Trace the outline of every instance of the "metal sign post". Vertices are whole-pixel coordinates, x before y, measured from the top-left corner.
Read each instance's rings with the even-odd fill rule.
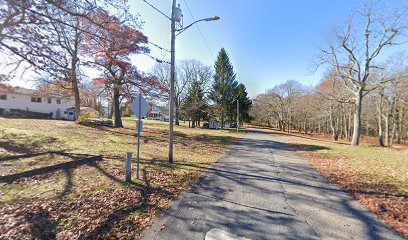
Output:
[[[137,179],[140,179],[140,171],[139,167],[140,163],[140,143],[141,135],[140,137],[141,131],[141,120],[142,122],[141,115],[141,96],[142,98],[141,93],[139,93],[138,110],[139,108],[138,114],[137,129],[138,139],[137,150],[138,148],[137,155]]]
[[[142,95],[143,94],[139,93],[138,97],[135,99],[132,105],[132,111],[134,112],[138,119],[136,123],[137,134],[138,138],[137,145],[137,179],[140,179],[140,144],[142,128],[143,126],[142,117],[146,115],[151,109],[151,107]]]

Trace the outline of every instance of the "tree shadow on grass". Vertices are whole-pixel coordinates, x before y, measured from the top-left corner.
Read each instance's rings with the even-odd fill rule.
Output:
[[[31,235],[33,239],[56,239],[56,234],[55,234],[58,223],[55,221],[50,220],[50,214],[45,210],[41,210],[41,211],[29,213],[25,214],[25,219],[30,225]]]
[[[8,152],[12,154],[29,154],[38,152],[46,146],[59,145],[59,146],[63,144],[55,137],[33,136],[24,134],[4,133],[0,135],[0,148],[4,149]]]
[[[72,169],[64,169],[65,179],[66,177],[66,182],[63,188],[63,190],[60,195],[59,193],[58,199],[61,201],[65,199],[72,191],[74,183],[73,184]]]
[[[4,182],[11,183],[22,178],[33,177],[55,172],[59,170],[63,170],[70,177],[70,172],[73,168],[96,161],[103,159],[100,155],[76,154],[72,153],[60,152],[45,152],[47,153],[35,154],[29,154],[22,156],[11,157],[7,157],[1,160],[0,161],[9,161],[13,160],[16,169],[22,166],[16,160],[20,159],[29,158],[32,156],[46,155],[50,154],[52,156],[56,155],[60,155],[71,159],[61,163],[56,163],[27,170],[23,171],[19,171],[9,174],[0,177],[0,182]],[[32,162],[31,165],[35,164],[35,162]]]

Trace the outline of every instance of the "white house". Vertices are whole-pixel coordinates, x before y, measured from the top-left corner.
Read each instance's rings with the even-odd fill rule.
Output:
[[[66,110],[74,106],[74,102],[73,98],[64,96],[64,95],[56,93],[43,93],[33,89],[29,89],[20,87],[12,87],[10,88],[0,88],[0,115],[24,115],[24,111],[29,115],[33,116],[37,113],[39,117],[42,113],[44,117],[48,114],[49,117],[56,119],[68,119],[68,113]]]
[[[168,121],[169,119],[168,108],[159,106],[153,105],[152,106],[151,112],[150,110],[147,115],[147,119],[156,120],[164,121]]]

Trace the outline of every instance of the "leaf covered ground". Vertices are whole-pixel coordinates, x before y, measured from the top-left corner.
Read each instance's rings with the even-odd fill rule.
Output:
[[[169,165],[166,160],[167,155],[168,123],[146,121],[142,135],[141,181],[136,179],[133,173],[133,183],[124,183],[124,159],[128,151],[136,155],[136,144],[135,121],[131,119],[125,119],[125,129],[83,126],[70,122],[46,120],[0,119],[0,159],[17,155],[59,151],[103,155],[103,160],[90,164],[55,171],[27,178],[21,178],[11,183],[0,183],[0,239],[103,239],[109,237],[113,239],[134,239],[141,230],[150,224],[154,216],[168,208],[172,200],[191,184],[200,173],[204,169],[228,151],[229,147],[241,136],[234,132],[197,129],[190,129],[185,126],[176,127],[175,148],[175,164]],[[27,164],[31,165],[34,157],[27,160],[21,160],[21,169],[25,169]],[[12,164],[14,172],[20,169],[17,161]],[[40,163],[47,166],[46,159]]]
[[[405,145],[400,145],[395,148],[385,148],[372,145],[372,139],[365,139],[360,147],[352,147],[346,141],[332,142],[329,136],[317,136],[298,134],[288,134],[275,131],[271,132],[283,136],[289,144],[294,145],[294,150],[299,152],[308,157],[312,165],[325,177],[334,184],[345,190],[367,208],[400,234],[408,238],[408,149]],[[307,147],[302,148],[302,144]]]

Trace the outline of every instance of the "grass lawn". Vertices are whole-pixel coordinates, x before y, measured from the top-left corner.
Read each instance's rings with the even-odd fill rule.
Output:
[[[322,140],[321,136],[316,139],[307,135],[291,134],[291,137],[284,133],[273,131],[276,134],[283,136],[286,141],[298,147],[300,143],[311,147],[304,148],[294,147],[294,150],[306,155],[310,160],[311,164],[324,176],[339,187],[347,191],[379,217],[393,228],[408,238],[408,147],[402,145],[397,148],[386,148],[365,144],[358,147],[353,147],[343,142],[337,143],[327,140]]]
[[[137,180],[133,173],[133,183],[124,183],[124,160],[127,152],[131,152],[136,156],[136,142],[135,119],[124,118],[125,129],[81,126],[72,122],[45,120],[13,119],[0,118],[0,175],[4,175],[68,160],[47,154],[40,157],[10,158],[16,155],[58,151],[85,154],[100,154],[104,157],[102,161],[73,168],[59,170],[28,178],[21,178],[11,183],[0,183],[0,239],[43,238],[67,239],[100,238],[107,237],[128,239],[135,238],[142,228],[148,225],[154,216],[168,207],[172,200],[192,183],[202,170],[226,153],[230,146],[239,139],[240,135],[233,131],[221,130],[190,129],[185,125],[175,127],[175,139],[174,154],[176,163],[172,165],[167,164],[168,144],[168,123],[146,120],[142,134],[141,163],[143,180]]]

